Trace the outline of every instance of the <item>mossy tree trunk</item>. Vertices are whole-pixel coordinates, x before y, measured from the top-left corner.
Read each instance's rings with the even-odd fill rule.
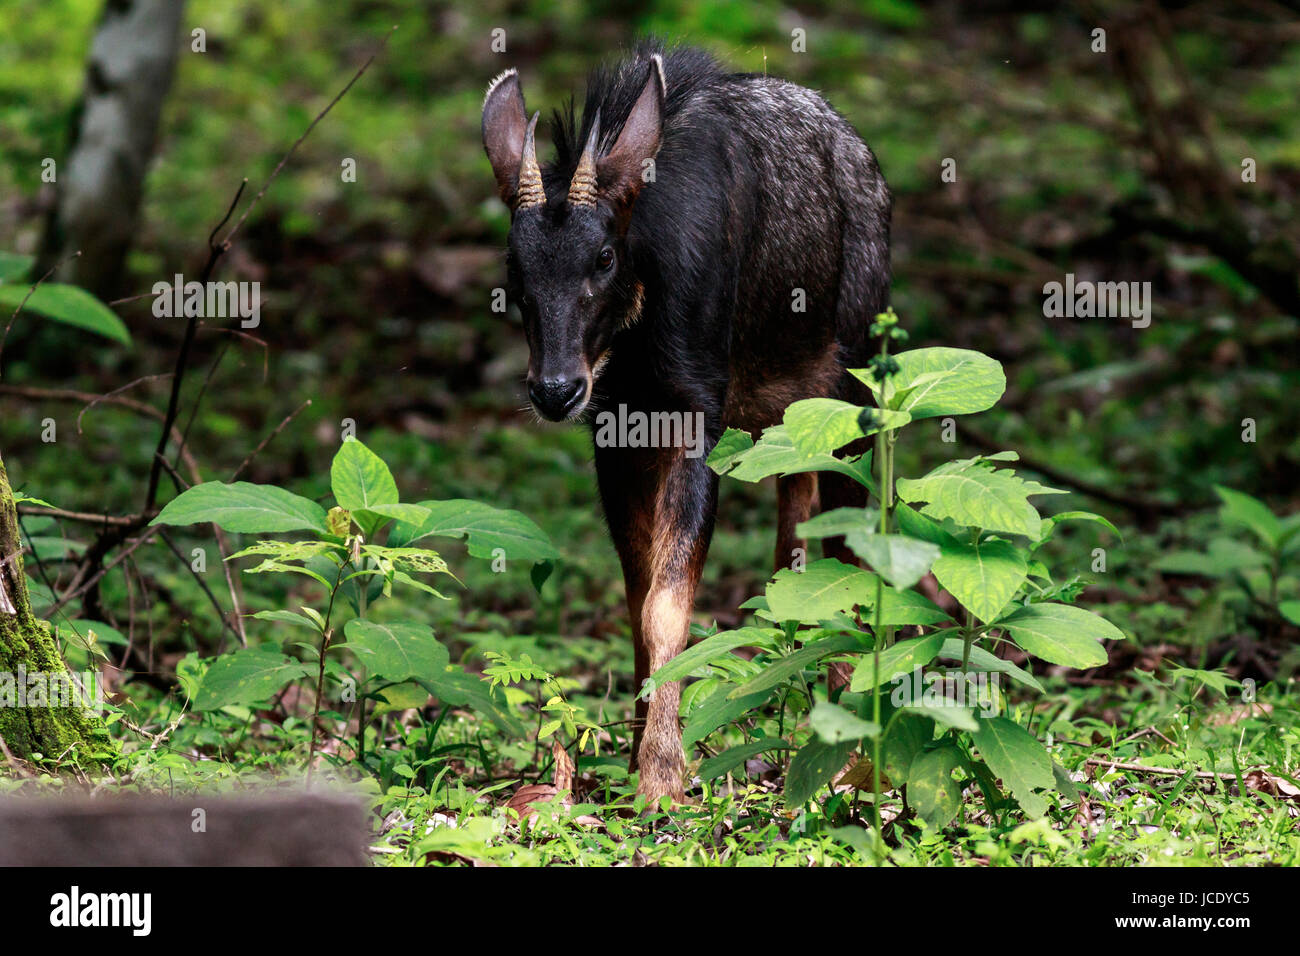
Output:
[[[67,668],[58,651],[50,625],[32,613],[23,567],[16,507],[2,458],[0,456],[0,736],[11,756],[27,760],[38,754],[51,758],[63,757],[75,748],[78,763],[95,762],[106,749],[107,735],[102,722],[82,706],[51,706],[52,701],[32,705],[31,699],[20,699],[16,690],[20,678],[41,673],[59,675],[58,680],[66,680]],[[47,686],[55,686],[55,681],[45,680]]]

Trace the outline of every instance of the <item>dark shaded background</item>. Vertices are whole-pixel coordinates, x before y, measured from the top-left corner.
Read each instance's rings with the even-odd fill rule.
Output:
[[[207,477],[227,476],[264,434],[307,398],[313,404],[258,457],[247,477],[321,495],[343,418],[392,464],[405,498],[471,496],[525,511],[551,533],[567,557],[552,591],[536,603],[525,581],[467,577],[471,596],[433,611],[446,626],[482,634],[625,632],[613,555],[596,516],[588,438],[580,430],[536,426],[521,410],[526,349],[516,321],[489,312],[508,220],[478,140],[484,85],[507,65],[520,69],[531,109],[560,106],[595,62],[647,31],[707,47],[733,70],[775,72],[823,91],[873,146],[894,193],[894,303],[916,344],[979,348],[1003,362],[1010,385],[1004,403],[963,430],[957,451],[1009,448],[1132,533],[1100,597],[1129,607],[1132,632],[1158,637],[1190,623],[1170,617],[1152,557],[1203,537],[1195,512],[1212,504],[1215,481],[1259,495],[1280,512],[1294,511],[1300,443],[1296,406],[1297,192],[1300,188],[1300,15],[1283,3],[1095,4],[820,3],[649,2],[421,3],[193,0],[185,8],[182,46],[124,275],[106,297],[144,293],[160,278],[200,272],[207,237],[245,175],[258,187],[304,128],[397,24],[376,64],[310,136],[247,223],[216,277],[261,281],[264,313],[255,340],[200,329],[181,421],[205,390],[188,439]],[[96,406],[76,429],[77,404],[29,392],[57,387],[100,393],[171,368],[182,324],[152,316],[148,299],[116,307],[135,338],[130,349],[25,315],[14,324],[4,355],[0,440],[15,486],[73,510],[133,511],[156,439],[156,425],[111,406]],[[0,12],[0,251],[36,253],[55,193],[39,181],[41,159],[64,155],[86,77],[86,57],[102,4],[88,0],[11,0]],[[723,516],[701,603],[704,614],[725,621],[765,577],[773,504],[769,490],[724,486]],[[1045,319],[1041,286],[1068,273],[1098,281],[1151,281],[1157,304],[1148,330],[1118,319]],[[211,642],[219,626],[160,547],[145,569],[172,598],[150,612],[175,651]],[[956,454],[932,422],[900,456],[904,475]],[[128,393],[161,406],[168,384],[154,379]],[[106,578],[106,604],[121,609],[126,587]],[[59,422],[59,442],[41,444],[40,421]],[[207,30],[207,53],[189,51],[191,28]],[[358,182],[340,182],[342,158],[357,159]],[[507,52],[490,51],[492,29],[506,30]],[[1107,52],[1092,52],[1092,29],[1106,28]],[[806,29],[807,53],[791,52],[793,29]],[[1257,161],[1257,182],[1241,182],[1244,157]],[[957,182],[940,181],[943,159],[956,160]],[[1241,442],[1245,418],[1257,422],[1257,442]],[[1087,553],[1088,533],[1058,546]]]

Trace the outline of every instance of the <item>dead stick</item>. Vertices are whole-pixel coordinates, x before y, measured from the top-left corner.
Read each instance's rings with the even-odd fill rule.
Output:
[[[1163,768],[1137,764],[1103,760],[1096,758],[1087,758],[1084,763],[1094,766],[1101,766],[1113,769],[1162,776],[1185,776],[1187,772],[1173,768]],[[1193,771],[1194,776],[1201,779],[1212,779],[1237,780],[1236,774],[1207,771]]]

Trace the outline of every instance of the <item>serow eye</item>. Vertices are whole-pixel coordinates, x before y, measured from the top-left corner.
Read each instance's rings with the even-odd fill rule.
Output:
[[[607,246],[600,251],[597,258],[597,266],[602,271],[607,271],[613,266],[615,257],[613,249]]]

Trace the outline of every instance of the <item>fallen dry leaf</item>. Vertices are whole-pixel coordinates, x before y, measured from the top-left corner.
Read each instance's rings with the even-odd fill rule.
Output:
[[[1300,803],[1300,788],[1284,778],[1261,770],[1252,770],[1244,775],[1244,781],[1248,789],[1270,794],[1272,796]]]
[[[834,782],[835,788],[850,787],[871,792],[873,785],[872,762],[864,755],[860,755],[845,768]],[[883,770],[880,779],[880,784],[882,792],[895,789]]]
[[[572,792],[575,767],[574,763],[564,747],[557,740],[553,742],[552,750],[554,758],[554,769],[553,780],[556,790],[566,790]]]
[[[563,792],[562,805],[568,807],[573,806],[572,793],[575,764],[565,748],[556,741],[553,745],[554,767],[553,784],[531,784],[520,787],[505,805],[509,809],[514,810],[521,823],[537,812],[534,804],[549,802]],[[585,814],[575,818],[575,822],[585,825],[601,825],[602,821],[593,816]]]

